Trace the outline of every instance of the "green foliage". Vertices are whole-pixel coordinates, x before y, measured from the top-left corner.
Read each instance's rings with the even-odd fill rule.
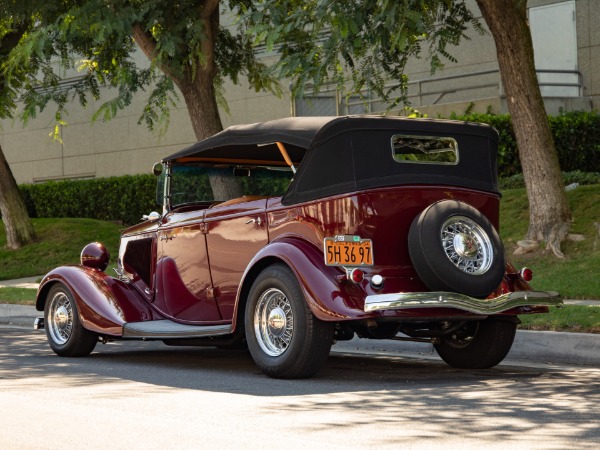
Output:
[[[566,172],[580,171],[591,172],[600,172],[600,113],[596,111],[588,112],[576,111],[572,112],[564,112],[556,116],[547,116],[555,144],[561,169]],[[451,114],[451,119],[482,123],[486,123],[493,126],[498,132],[500,137],[498,155],[498,170],[500,178],[506,178],[521,173],[521,165],[519,161],[517,145],[510,116],[506,115],[468,113],[463,115]]]
[[[66,0],[52,3],[51,14],[45,4],[39,1],[25,2],[30,6],[24,10],[12,1],[0,0],[0,11],[10,15],[20,12],[26,17],[35,19],[18,46],[10,54],[10,59],[5,71],[8,81],[20,80],[23,91],[22,100],[25,106],[22,117],[25,121],[33,118],[52,101],[57,105],[56,122],[62,124],[69,104],[76,100],[84,106],[100,99],[100,87],[112,87],[112,98],[102,102],[94,115],[94,119],[110,120],[121,110],[128,107],[139,91],[149,91],[149,99],[139,120],[150,128],[164,132],[168,126],[170,110],[178,100],[174,88],[175,83],[183,90],[192,85],[198,77],[206,77],[208,85],[213,84],[218,88],[227,77],[237,84],[241,75],[248,79],[252,88],[280,94],[279,86],[262,62],[256,59],[251,38],[242,26],[225,28],[219,24],[219,2],[204,0],[186,0],[175,3],[168,0],[125,0],[108,3],[104,0]],[[147,44],[144,51],[150,60],[150,66],[136,64],[134,36]],[[234,14],[246,6],[248,0],[228,0],[227,5]],[[79,75],[63,84],[64,70],[79,69]],[[196,99],[199,104],[215,101],[214,99]],[[56,61],[60,61],[60,72],[56,71]],[[80,55],[78,60],[72,55]]]
[[[155,198],[156,178],[151,175],[128,176],[82,180],[51,181],[39,184],[21,185],[20,188],[24,196],[30,217],[54,217],[87,218],[111,221],[121,221],[125,224],[134,224],[140,222],[140,218],[151,211],[157,209]]]
[[[291,180],[291,173],[287,171],[279,171],[266,170],[253,173],[251,177],[242,178],[242,187],[245,195],[278,196],[283,196],[286,192]]]
[[[499,132],[498,161],[498,173],[500,177],[507,177],[521,172],[516,140],[509,114],[503,115],[468,113],[460,116],[453,113],[449,118],[455,120],[461,120],[478,123],[485,123],[494,127]]]
[[[274,69],[280,78],[291,78],[294,82],[295,95],[301,95],[308,83],[312,83],[316,91],[325,83],[334,82],[340,87],[351,81],[350,93],[362,95],[373,93],[390,102],[390,109],[406,100],[406,79],[404,69],[408,59],[421,57],[425,50],[429,52],[432,72],[443,66],[441,57],[455,62],[448,49],[452,45],[457,45],[461,39],[468,39],[466,32],[469,25],[482,34],[484,29],[468,8],[464,0],[359,0],[342,1],[326,0],[261,0],[244,8],[244,21],[256,38],[256,43],[265,44],[269,52],[277,48],[280,58]]]
[[[18,90],[22,85],[27,74],[23,71],[18,71],[11,79],[7,79],[4,75],[10,53],[18,44],[30,25],[29,22],[22,23],[9,17],[2,17],[0,20],[0,118],[11,118],[16,107],[16,103],[18,96]]]
[[[573,112],[564,112],[557,116],[549,116],[549,121],[562,170],[566,171],[583,170],[587,172],[600,172],[600,115],[598,111],[590,112],[575,111]]]
[[[139,223],[143,215],[159,208],[156,203],[156,188],[157,178],[152,175],[127,176],[81,180],[50,181],[38,184],[25,184],[20,186],[30,217],[35,218],[86,218],[109,221],[117,221],[127,225]],[[290,173],[283,171],[265,171],[241,179],[244,195],[280,196],[284,194],[290,181]],[[172,186],[174,194],[173,201],[178,202],[213,199],[207,174],[191,176],[179,173]],[[189,198],[176,198],[178,191],[184,191]],[[178,184],[186,187],[178,189]]]

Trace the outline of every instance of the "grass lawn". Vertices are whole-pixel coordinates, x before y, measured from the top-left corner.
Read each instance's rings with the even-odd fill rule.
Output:
[[[89,219],[76,219],[63,218],[59,219],[32,219],[33,224],[38,240],[18,250],[7,249],[4,226],[0,226],[0,280],[37,276],[42,276],[54,268],[61,265],[79,264],[81,250],[86,244],[96,241],[102,242],[107,248],[113,260],[117,254],[120,231],[122,227],[113,223]]]
[[[0,290],[0,303],[10,304],[25,305],[35,305],[35,301],[36,297],[37,289],[20,288],[8,287],[2,287]]]
[[[566,256],[566,259],[558,259],[551,253],[542,248],[532,253],[518,256],[513,255],[517,241],[523,239],[527,231],[528,221],[528,206],[524,188],[504,191],[501,205],[501,216],[500,233],[506,249],[507,258],[518,268],[526,266],[533,270],[534,278],[531,283],[534,289],[540,290],[557,291],[565,298],[582,299],[600,299],[600,235],[593,222],[600,222],[600,185],[581,186],[567,194],[574,220],[571,233],[584,235],[585,240],[579,242],[567,241],[563,243],[562,249]]]
[[[577,332],[600,333],[600,304],[598,305],[567,305],[562,308],[553,307],[548,314],[542,314],[522,315],[518,318],[523,322],[518,326],[521,329],[544,331],[560,331]]]

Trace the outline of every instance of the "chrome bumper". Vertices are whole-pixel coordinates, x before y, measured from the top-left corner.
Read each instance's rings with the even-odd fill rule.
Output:
[[[367,296],[365,300],[364,312],[387,310],[420,309],[437,308],[452,308],[476,314],[486,315],[502,313],[516,307],[531,306],[563,306],[563,302],[558,292],[528,291],[518,291],[499,296],[491,299],[479,299],[457,293],[447,292],[427,292],[383,294]]]

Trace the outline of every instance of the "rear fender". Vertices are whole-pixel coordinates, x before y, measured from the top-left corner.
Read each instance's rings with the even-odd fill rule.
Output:
[[[317,318],[324,321],[334,321],[360,319],[370,316],[363,311],[364,301],[366,294],[362,287],[346,281],[345,272],[338,268],[325,265],[323,252],[310,242],[296,237],[286,237],[277,240],[264,247],[251,261],[242,279],[236,301],[236,311],[234,315],[234,322],[239,321],[243,324],[243,315],[247,296],[254,281],[260,272],[269,265],[275,263],[284,263],[292,270],[298,281],[310,309]]]
[[[43,279],[37,293],[36,307],[37,311],[43,311],[49,290],[57,283],[64,285],[71,293],[76,302],[79,313],[79,317],[84,328],[102,335],[121,336],[123,323],[159,319],[135,288],[131,285],[109,276],[102,271],[82,266],[63,266],[55,269],[47,274]]]

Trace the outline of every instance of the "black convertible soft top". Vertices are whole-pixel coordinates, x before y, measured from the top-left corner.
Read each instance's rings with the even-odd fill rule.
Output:
[[[276,142],[283,143],[291,159],[299,168],[283,200],[287,205],[341,193],[382,186],[416,184],[429,184],[467,187],[498,194],[496,161],[498,133],[488,125],[455,121],[376,116],[344,116],[339,117],[300,117],[279,119],[261,123],[234,126],[167,157],[164,161],[235,165],[286,165]],[[458,142],[459,160],[456,165],[421,164],[402,164],[395,162],[392,156],[392,137],[399,135],[433,137],[452,137]]]
[[[260,123],[231,126],[223,131],[167,157],[163,161],[184,161],[190,159],[209,162],[216,159],[224,161],[229,160],[233,163],[244,160],[246,164],[270,162],[274,165],[285,165],[284,159],[274,142],[283,142],[292,160],[297,163],[301,161],[317,134],[326,124],[341,119],[337,117],[299,117],[297,118],[286,118]]]

